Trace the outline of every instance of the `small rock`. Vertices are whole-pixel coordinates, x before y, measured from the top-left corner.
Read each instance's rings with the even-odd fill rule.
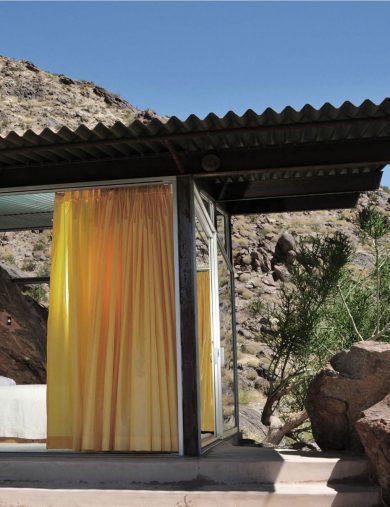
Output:
[[[72,79],[64,75],[60,75],[59,78],[60,83],[64,84],[65,85],[71,85],[75,84],[75,81]]]
[[[280,280],[284,282],[286,282],[290,280],[291,279],[291,275],[288,270],[284,265],[280,264],[276,264],[273,269],[274,275],[275,280]]]

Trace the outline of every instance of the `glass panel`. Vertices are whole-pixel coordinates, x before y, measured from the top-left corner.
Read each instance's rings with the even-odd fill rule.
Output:
[[[199,220],[196,216],[195,219],[195,224],[196,232],[195,230],[196,246],[196,264],[197,270],[210,269],[210,241]]]
[[[201,199],[204,206],[208,214],[209,215],[210,215],[211,207],[210,201],[207,199],[202,195],[201,194]]]
[[[225,431],[236,426],[235,409],[235,390],[234,367],[234,360],[233,349],[234,345],[233,338],[233,328],[232,315],[233,311],[232,304],[232,288],[230,271],[223,255],[218,246],[218,269],[219,291],[220,332],[221,350],[221,372],[222,394],[222,400],[223,422]]]
[[[226,251],[226,224],[225,222],[226,218],[223,214],[218,211],[217,210],[216,217],[216,226],[218,238],[220,240],[221,244],[225,249]]]
[[[196,259],[197,273],[198,325],[199,366],[200,372],[200,402],[201,424],[201,433],[203,439],[214,436],[215,428],[214,389],[213,360],[212,319],[211,296],[210,247],[210,239],[204,230],[200,221],[196,217],[195,221],[196,227]]]

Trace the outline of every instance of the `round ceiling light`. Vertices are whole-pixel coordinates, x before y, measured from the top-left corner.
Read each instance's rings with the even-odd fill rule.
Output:
[[[207,172],[212,172],[217,171],[220,167],[221,166],[221,162],[220,158],[216,155],[211,153],[204,156],[201,161],[201,165],[203,170]]]

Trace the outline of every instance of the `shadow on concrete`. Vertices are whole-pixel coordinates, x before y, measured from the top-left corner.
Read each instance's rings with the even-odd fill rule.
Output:
[[[204,456],[197,458],[190,458],[173,456],[137,455],[122,453],[0,453],[0,487],[23,488],[74,489],[179,490],[191,491],[202,490],[273,491],[285,461],[279,452],[273,449],[263,449],[256,447],[238,447],[225,443],[221,443]]]

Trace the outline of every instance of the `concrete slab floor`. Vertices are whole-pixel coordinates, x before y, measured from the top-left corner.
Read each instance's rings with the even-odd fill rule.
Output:
[[[377,500],[377,491],[357,488],[352,491],[347,489],[336,491],[320,484],[313,484],[303,487],[299,485],[276,485],[272,487],[265,487],[260,491],[197,491],[193,492],[183,491],[155,491],[71,490],[19,489],[0,489],[0,507],[147,507],[151,506],[166,507],[310,507],[370,507],[375,505]]]

